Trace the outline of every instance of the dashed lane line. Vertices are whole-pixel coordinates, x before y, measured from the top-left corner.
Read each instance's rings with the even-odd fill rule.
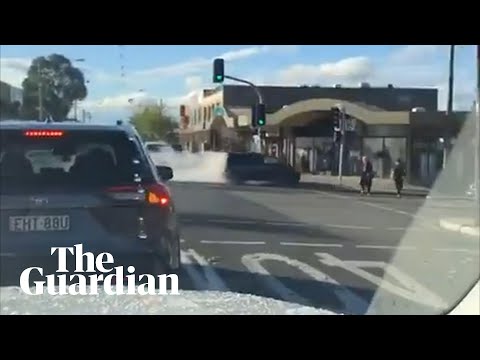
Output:
[[[205,240],[201,240],[200,243],[207,244],[213,244],[232,245],[266,245],[266,242],[262,241],[223,241]]]
[[[373,230],[373,227],[367,226],[346,225],[335,224],[324,224],[322,225],[327,227],[334,228],[343,229],[358,230]]]
[[[398,231],[415,230],[422,230],[422,228],[413,229],[408,227],[388,227],[384,228],[368,226],[359,225],[339,224],[319,224],[297,223],[266,221],[265,222],[249,220],[230,220],[212,219],[210,220],[206,220],[207,223],[230,224],[255,225],[265,225],[283,227],[296,227],[315,228],[319,228],[323,227],[340,229],[353,230],[369,230],[367,231],[376,230]],[[181,220],[184,224],[191,223],[194,221],[186,218]]]
[[[290,246],[309,247],[322,247],[337,248],[341,248],[344,246],[341,244],[326,244],[310,243],[306,243],[286,242],[281,242],[280,245],[283,246]]]
[[[357,245],[354,247],[361,249],[374,249],[389,250],[387,249],[396,250],[401,250],[399,251],[405,250],[409,250],[409,251],[413,250],[417,250],[417,248],[416,247],[408,246],[396,246],[378,245]]]
[[[235,221],[230,220],[212,219],[211,220],[207,220],[207,222],[213,223],[230,224],[252,224],[256,223],[254,221],[246,220],[233,220]]]
[[[345,249],[349,247],[343,244],[331,243],[316,243],[294,242],[268,243],[264,241],[227,241],[205,240],[201,240],[200,244],[219,245],[241,245],[246,246],[253,245],[257,246],[274,245],[279,245],[283,247],[327,248]],[[479,250],[475,248],[467,249],[469,248],[427,248],[411,246],[401,246],[386,245],[366,244],[364,245],[353,245],[354,248],[368,250],[384,250],[407,251],[414,251],[425,250],[438,252],[467,253],[473,255],[479,255]],[[181,242],[186,242],[183,238]]]
[[[433,250],[439,252],[457,252],[462,253],[477,254],[477,255],[479,254],[479,250],[477,249],[473,249],[455,248],[437,248]]]

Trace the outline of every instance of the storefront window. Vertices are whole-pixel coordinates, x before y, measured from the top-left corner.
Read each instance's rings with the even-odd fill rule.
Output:
[[[385,138],[385,150],[383,166],[384,170],[384,176],[389,176],[393,168],[395,162],[398,158],[405,164],[407,160],[407,143],[406,138]]]
[[[363,155],[368,157],[373,165],[373,169],[377,176],[383,177],[384,172],[383,167],[383,162],[382,158],[383,154],[383,138],[363,138]]]
[[[427,186],[432,185],[441,170],[443,161],[443,148],[441,143],[438,138],[415,138],[413,141],[413,150],[410,169],[411,169],[413,180]]]
[[[347,175],[360,175],[362,168],[361,160],[361,156],[362,142],[360,137],[353,132],[347,133],[346,140],[347,145],[348,143],[347,149],[346,158],[345,160],[347,164],[347,168],[345,170]]]

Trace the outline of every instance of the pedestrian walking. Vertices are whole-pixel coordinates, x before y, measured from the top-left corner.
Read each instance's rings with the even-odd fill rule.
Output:
[[[362,159],[362,171],[360,179],[361,194],[365,194],[370,195],[373,181],[374,174],[373,171],[373,166],[367,156],[363,156]]]
[[[397,192],[397,197],[401,197],[401,193],[403,189],[404,183],[404,179],[406,175],[406,171],[402,161],[400,160],[402,159],[397,159],[395,166],[393,170],[393,178]]]

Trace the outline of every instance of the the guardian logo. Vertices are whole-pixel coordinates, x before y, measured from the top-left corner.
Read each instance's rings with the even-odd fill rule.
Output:
[[[51,255],[57,254],[58,258],[56,274],[45,275],[45,281],[34,281],[34,287],[30,288],[30,278],[34,275],[44,276],[44,270],[40,267],[33,267],[25,269],[20,276],[20,286],[23,292],[29,295],[41,295],[45,293],[52,295],[98,295],[100,288],[108,295],[179,295],[178,276],[174,274],[153,275],[149,274],[136,275],[134,266],[129,266],[125,269],[121,266],[113,267],[114,257],[109,253],[101,253],[97,257],[92,253],[83,251],[83,246],[79,244],[72,247],[51,247]],[[67,253],[74,255],[75,261],[75,271],[71,274],[67,269]],[[159,284],[158,289],[156,285],[157,279]],[[97,273],[88,275],[84,273]]]

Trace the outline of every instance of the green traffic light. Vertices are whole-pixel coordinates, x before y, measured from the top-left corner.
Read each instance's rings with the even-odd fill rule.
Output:
[[[262,126],[265,125],[265,120],[260,119],[259,121],[258,119],[258,124]]]
[[[223,81],[223,77],[221,75],[217,75],[216,77],[217,81]]]

